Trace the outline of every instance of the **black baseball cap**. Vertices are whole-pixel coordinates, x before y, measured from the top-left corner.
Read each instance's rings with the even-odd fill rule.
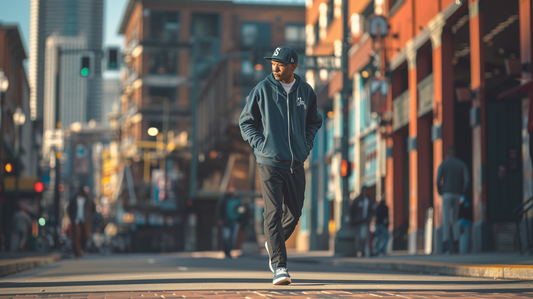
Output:
[[[298,56],[296,52],[291,48],[287,46],[279,46],[281,47],[277,47],[271,57],[264,57],[264,59],[277,61],[278,62],[292,64],[297,64],[298,62]]]

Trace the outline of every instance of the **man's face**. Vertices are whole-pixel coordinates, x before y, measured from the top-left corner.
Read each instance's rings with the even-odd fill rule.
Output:
[[[292,79],[293,77],[294,71],[296,70],[297,64],[290,64],[279,62],[273,60],[271,61],[272,65],[272,72],[276,80],[281,82],[288,83],[287,81]]]

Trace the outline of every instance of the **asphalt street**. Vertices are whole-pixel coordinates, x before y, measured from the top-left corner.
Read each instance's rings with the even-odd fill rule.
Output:
[[[500,298],[533,297],[533,281],[520,281],[458,277],[364,270],[342,265],[330,266],[319,263],[299,262],[289,261],[288,266],[293,282],[290,286],[272,286],[272,274],[268,268],[268,260],[266,256],[250,256],[231,260],[219,258],[219,253],[194,253],[192,254],[148,254],[95,256],[86,256],[79,260],[65,259],[54,264],[30,270],[18,274],[0,278],[0,298],[23,297],[42,298],[58,297],[69,298],[134,298],[138,297],[167,298],[323,298],[382,297],[415,298],[468,297]]]

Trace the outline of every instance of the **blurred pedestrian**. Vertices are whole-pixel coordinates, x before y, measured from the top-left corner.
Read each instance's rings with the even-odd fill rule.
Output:
[[[360,194],[353,201],[350,210],[350,222],[355,232],[355,251],[357,255],[360,251],[363,256],[370,256],[370,245],[368,241],[369,231],[369,225],[373,215],[373,200],[369,189],[365,184],[361,188]]]
[[[275,49],[271,57],[264,57],[271,61],[272,72],[252,90],[240,117],[239,123],[243,137],[252,146],[256,157],[265,207],[264,214],[265,246],[269,255],[269,267],[274,274],[273,285],[284,285],[292,283],[287,268],[287,255],[285,242],[292,234],[302,213],[305,187],[305,172],[303,165],[313,147],[315,136],[322,124],[322,117],[318,112],[316,95],[311,86],[294,73],[298,63],[298,54],[286,45]]]
[[[389,233],[388,229],[389,225],[389,210],[385,198],[382,197],[382,199],[376,209],[375,230],[374,235],[375,233],[375,244],[373,254],[376,255],[386,255],[387,246],[389,238]]]
[[[223,247],[226,258],[232,258],[231,251],[234,247],[238,233],[240,229],[240,225],[239,221],[245,213],[246,209],[241,200],[233,184],[229,183],[225,194],[218,200],[217,204],[216,215],[219,227],[222,227]]]
[[[443,249],[445,253],[453,253],[458,246],[459,234],[458,218],[459,208],[459,203],[461,195],[465,193],[468,185],[469,179],[468,169],[465,163],[455,157],[455,148],[452,146],[447,149],[447,158],[441,164],[438,169],[436,183],[438,192],[442,197],[442,214],[443,236]]]
[[[73,239],[72,241],[74,250],[75,257],[79,259],[82,255],[82,250],[85,250],[87,242],[91,236],[91,224],[95,210],[95,205],[89,198],[85,188],[81,186],[75,196],[73,196],[69,203],[68,210],[68,214],[71,222]]]
[[[16,211],[14,215],[12,220],[13,228],[11,235],[11,252],[23,251],[25,247],[27,241],[28,233],[31,227],[32,223],[30,216],[28,215],[23,207],[20,207],[18,211]]]
[[[459,247],[459,253],[468,253],[470,246],[470,234],[472,219],[472,205],[466,200],[463,195],[460,200],[460,204],[458,216],[459,220],[459,224],[458,222],[460,232]]]

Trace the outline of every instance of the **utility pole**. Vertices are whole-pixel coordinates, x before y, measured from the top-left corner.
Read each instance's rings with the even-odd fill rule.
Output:
[[[57,240],[60,214],[60,192],[59,188],[60,184],[60,177],[61,173],[60,168],[60,153],[58,145],[56,145],[54,154],[55,156],[55,168],[54,175],[55,173],[54,186],[53,218],[52,224],[54,227],[54,239]],[[60,64],[61,56],[61,49],[59,46],[57,49],[57,58],[56,81],[55,108],[55,116],[56,132],[61,129],[60,117],[59,113],[61,111],[59,107],[60,103],[60,78],[61,70],[60,72],[61,62]]]
[[[199,85],[198,83],[197,66],[200,43],[195,39],[193,49],[193,66],[192,85],[190,99],[191,103],[192,127],[192,143],[191,154],[190,177],[190,182],[189,199],[194,200],[196,196],[197,182],[197,167],[198,162],[197,145],[197,97]]]
[[[167,161],[167,157],[168,151],[167,147],[168,143],[169,121],[169,111],[170,107],[169,102],[170,98],[166,97],[163,103],[163,137],[164,151],[163,149],[164,157],[164,198],[163,200],[165,204],[166,204],[168,197],[168,189],[169,187],[167,183],[168,170]]]
[[[342,103],[342,122],[343,130],[341,140],[341,159],[350,161],[348,156],[349,138],[348,120],[349,114],[350,84],[348,76],[348,67],[349,63],[348,50],[349,45],[348,16],[348,0],[343,0],[342,4],[343,20],[342,66],[342,70],[343,86],[341,95]],[[349,177],[347,176],[342,178],[342,189],[341,226],[339,230],[336,234],[335,243],[335,253],[340,255],[347,256],[355,254],[354,245],[354,235],[350,226],[349,219],[349,191],[348,187],[349,181]]]

